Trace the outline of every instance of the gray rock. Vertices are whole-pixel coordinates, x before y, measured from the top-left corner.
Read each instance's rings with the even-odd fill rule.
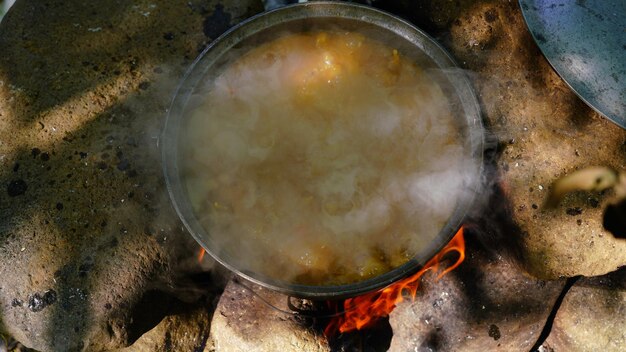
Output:
[[[546,341],[546,345],[556,352],[567,351],[575,352],[590,351],[623,351],[626,347],[626,267],[615,272],[601,277],[580,279],[568,292],[556,316],[551,334]]]
[[[220,299],[211,324],[211,338],[214,344],[215,351],[251,351],[266,352],[283,351],[314,352],[330,351],[326,338],[313,331],[288,313],[287,296],[247,283],[243,286],[235,281],[230,281]],[[281,311],[269,306],[278,307]]]
[[[2,328],[25,345],[43,351],[100,351],[127,346],[167,315],[166,307],[172,293],[165,294],[181,272],[199,270],[194,258],[199,247],[184,231],[170,205],[164,186],[156,141],[174,88],[185,69],[208,42],[229,26],[261,10],[256,1],[222,3],[198,1],[175,3],[163,0],[131,2],[106,1],[96,3],[80,1],[44,2],[23,0],[15,4],[0,24],[0,245],[0,317]],[[150,318],[135,308],[151,301]]]
[[[512,256],[505,251],[492,252],[477,246],[478,240],[469,236],[465,262],[437,282],[433,274],[427,273],[423,279],[422,284],[414,301],[406,300],[399,304],[390,315],[390,323],[393,330],[390,351],[514,351],[527,352],[536,342],[554,303],[564,284],[563,280],[548,282],[532,278],[520,269],[519,264]]]

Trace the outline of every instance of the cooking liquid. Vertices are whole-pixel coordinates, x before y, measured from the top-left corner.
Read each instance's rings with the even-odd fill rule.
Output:
[[[191,112],[186,126],[184,178],[197,217],[223,253],[242,260],[240,269],[258,272],[278,280],[313,285],[347,284],[380,275],[404,263],[425,247],[439,232],[454,209],[462,184],[463,151],[447,98],[429,75],[393,48],[353,32],[318,32],[285,35],[253,49],[234,61],[203,91],[201,104]]]

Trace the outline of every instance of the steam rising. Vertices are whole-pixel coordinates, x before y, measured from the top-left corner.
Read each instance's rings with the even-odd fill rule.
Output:
[[[315,32],[285,36],[254,49],[232,64],[201,93],[202,101],[190,114],[186,128],[185,177],[190,198],[197,216],[206,230],[220,245],[222,251],[242,260],[242,269],[260,272],[275,279],[310,284],[333,284],[354,282],[380,274],[404,263],[431,242],[451,215],[469,177],[475,172],[475,165],[463,150],[463,140],[452,115],[451,104],[430,75],[391,48],[355,33],[335,32]]]

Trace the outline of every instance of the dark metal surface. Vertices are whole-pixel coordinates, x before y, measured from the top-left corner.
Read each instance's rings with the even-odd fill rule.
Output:
[[[620,126],[626,129],[626,0],[520,0],[521,9],[530,31],[541,50],[550,63],[567,84],[588,104],[597,111]]]
[[[352,284],[336,286],[313,286],[281,281],[265,276],[252,268],[248,268],[238,253],[227,253],[218,247],[216,239],[201,226],[191,206],[181,175],[181,159],[179,142],[187,116],[186,110],[192,109],[194,93],[219,73],[219,67],[234,59],[233,52],[242,54],[242,48],[249,48],[277,37],[286,30],[293,31],[305,31],[313,26],[318,29],[342,29],[360,32],[395,47],[404,55],[435,72],[433,75],[450,100],[459,130],[467,138],[463,141],[467,157],[476,159],[476,170],[470,170],[479,176],[482,171],[483,131],[478,102],[465,75],[459,71],[450,56],[432,39],[412,25],[389,14],[365,6],[336,2],[314,2],[289,6],[256,16],[235,27],[213,42],[197,59],[186,74],[177,90],[168,115],[161,141],[164,172],[168,190],[175,208],[189,232],[214,258],[231,270],[260,285],[298,297],[318,299],[350,297],[384,287],[415,272],[446,245],[459,228],[480,187],[480,177],[476,177],[464,185],[467,191],[461,197],[454,212],[435,239],[425,245],[425,250],[415,254],[414,259],[380,276]]]

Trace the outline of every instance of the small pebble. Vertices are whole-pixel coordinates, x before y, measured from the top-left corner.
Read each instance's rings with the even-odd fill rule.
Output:
[[[501,338],[501,333],[497,325],[493,324],[489,325],[488,336],[492,337],[493,339],[497,341],[498,340]]]

